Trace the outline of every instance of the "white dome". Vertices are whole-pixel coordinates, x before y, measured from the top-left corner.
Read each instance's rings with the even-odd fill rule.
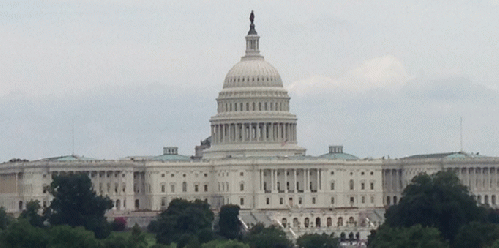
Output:
[[[244,87],[283,87],[283,83],[277,70],[269,63],[264,60],[263,57],[252,57],[254,58],[243,57],[243,59],[235,65],[232,68],[227,74],[224,83],[223,88]]]

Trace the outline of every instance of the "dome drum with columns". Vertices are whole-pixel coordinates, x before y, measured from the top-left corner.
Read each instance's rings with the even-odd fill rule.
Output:
[[[212,141],[211,148],[205,151],[203,157],[208,159],[234,157],[269,156],[284,156],[305,155],[305,149],[297,146],[297,117],[289,112],[289,96],[283,85],[281,78],[277,70],[269,63],[265,61],[259,50],[259,38],[252,18],[250,28],[246,40],[246,47],[245,56],[227,73],[222,90],[217,98],[218,106],[218,113],[210,119]]]

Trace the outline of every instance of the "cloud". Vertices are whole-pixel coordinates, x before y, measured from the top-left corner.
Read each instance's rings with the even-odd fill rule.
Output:
[[[374,58],[363,62],[359,67],[350,70],[343,75],[336,78],[320,75],[315,75],[303,80],[293,82],[289,87],[289,91],[301,96],[311,94],[322,93],[336,90],[340,90],[354,92],[361,92],[373,89],[380,89],[399,90],[409,80],[409,76],[402,62],[397,58],[392,55],[386,55],[386,56]]]

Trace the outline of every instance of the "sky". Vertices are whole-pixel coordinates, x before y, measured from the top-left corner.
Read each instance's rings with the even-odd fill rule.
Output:
[[[397,157],[419,154],[456,151],[462,150],[492,156],[499,155],[499,0],[454,1],[370,1],[366,0],[320,1],[275,0],[271,1],[229,1],[45,0],[2,0],[0,7],[0,162],[15,158],[31,160],[72,154],[101,159],[117,159],[134,155],[160,155],[164,146],[178,146],[181,154],[192,155],[199,142],[209,136],[209,118],[216,114],[216,98],[222,87],[226,73],[244,56],[245,44],[244,37],[249,29],[249,12],[254,9],[256,30],[260,36],[260,49],[266,60],[276,67],[291,97],[290,111],[298,116],[298,142],[311,156],[327,153],[329,145],[344,145],[344,151],[362,158]]]

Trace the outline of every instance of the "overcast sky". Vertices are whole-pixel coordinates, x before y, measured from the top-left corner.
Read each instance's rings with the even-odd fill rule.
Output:
[[[330,144],[343,144],[345,152],[362,157],[400,157],[416,154],[455,151],[460,150],[460,118],[463,117],[463,147],[465,151],[499,157],[499,0],[451,1],[370,1],[366,0],[324,1],[207,1],[66,0],[1,0],[0,5],[0,162],[15,158],[37,159],[71,154],[74,146],[75,154],[104,159],[116,159],[131,155],[148,155],[161,154],[163,146],[178,146],[181,154],[192,155],[197,144],[209,135],[209,118],[216,114],[216,98],[227,72],[244,55],[245,45],[244,37],[249,29],[249,12],[254,9],[256,29],[260,37],[260,49],[266,60],[277,68],[291,97],[291,112],[298,115],[298,144],[308,149],[307,154],[318,155],[326,153]]]

